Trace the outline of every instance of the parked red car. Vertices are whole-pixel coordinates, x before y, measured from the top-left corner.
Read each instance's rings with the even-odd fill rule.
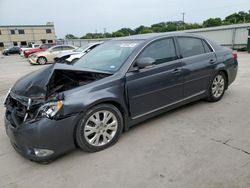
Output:
[[[28,49],[30,50],[26,50],[22,53],[24,53],[24,57],[27,58],[28,58],[28,56],[32,54],[37,52],[41,52],[44,51],[53,46],[57,44],[51,43],[47,43],[49,44],[43,44],[38,47],[39,48]]]

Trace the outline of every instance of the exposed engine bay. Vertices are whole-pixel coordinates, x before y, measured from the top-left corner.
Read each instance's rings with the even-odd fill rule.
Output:
[[[8,95],[5,101],[6,111],[6,117],[11,123],[15,127],[16,127],[23,122],[34,121],[38,119],[40,115],[41,108],[43,105],[54,101],[63,100],[64,96],[63,92],[78,87],[83,86],[111,75],[107,73],[93,72],[76,70],[64,69],[53,69],[52,75],[47,73],[38,75],[37,76],[41,77],[35,79],[44,79],[40,76],[46,76],[50,75],[46,82],[45,81],[33,82],[32,84],[28,83],[28,84],[20,82],[24,85],[22,93],[24,90],[28,96],[21,96],[12,91]],[[35,93],[40,94],[44,91],[43,95],[41,95],[45,97],[33,97],[28,94],[33,94]],[[16,88],[21,88],[17,84]],[[27,85],[25,88],[25,84]],[[15,92],[15,88],[13,89]]]
[[[106,77],[110,75],[110,74],[99,73],[91,72],[74,71],[68,70],[55,70],[47,86],[47,97],[53,96],[54,94],[69,90],[80,86],[83,86],[92,82]]]

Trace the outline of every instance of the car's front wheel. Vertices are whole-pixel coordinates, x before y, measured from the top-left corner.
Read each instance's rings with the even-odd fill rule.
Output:
[[[37,63],[41,65],[43,65],[47,63],[47,59],[44,57],[40,57],[37,59]]]
[[[76,130],[76,141],[78,145],[83,151],[90,152],[96,152],[107,148],[117,142],[122,131],[123,127],[123,119],[120,111],[114,106],[110,104],[101,104],[93,107],[84,114],[82,119],[78,124]]]
[[[214,77],[210,85],[209,90],[209,97],[207,99],[208,101],[213,102],[219,101],[223,96],[225,92],[227,84],[227,82],[225,74],[222,72],[218,72]]]

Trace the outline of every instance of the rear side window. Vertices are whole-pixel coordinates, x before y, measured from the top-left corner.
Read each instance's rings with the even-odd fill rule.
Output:
[[[148,46],[145,49],[139,57],[150,57],[155,59],[157,65],[158,64],[159,64],[175,60],[177,59],[177,57],[174,42],[172,38],[167,38],[169,39],[164,39],[156,41],[152,43]]]
[[[180,51],[183,58],[184,58],[197,55],[204,54],[205,52],[205,51],[202,40],[197,38],[187,37],[178,37],[178,42],[180,47]]]
[[[70,46],[63,46],[63,50],[73,50],[74,48]]]
[[[62,47],[60,46],[58,46],[51,49],[53,51],[58,51],[62,50]]]
[[[208,53],[213,52],[213,51],[209,45],[208,46],[207,42],[203,41],[204,49],[205,47],[205,52]]]

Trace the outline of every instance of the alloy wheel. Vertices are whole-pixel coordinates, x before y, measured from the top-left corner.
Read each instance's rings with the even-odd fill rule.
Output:
[[[85,138],[88,143],[93,146],[101,146],[105,145],[111,141],[114,137],[116,134],[118,127],[118,122],[116,117],[112,112],[105,110],[100,110],[102,111],[98,111],[90,116],[86,122],[83,132]]]
[[[220,96],[223,94],[225,85],[225,81],[222,75],[218,74],[214,79],[212,85],[212,95],[216,98],[222,97]]]
[[[41,66],[42,65],[46,64],[46,59],[44,57],[40,57],[38,60],[38,62]]]

